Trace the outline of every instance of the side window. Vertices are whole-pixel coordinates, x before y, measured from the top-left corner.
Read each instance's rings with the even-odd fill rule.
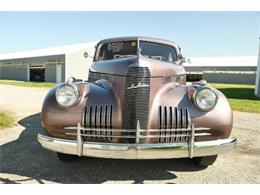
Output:
[[[99,52],[97,59],[98,61],[109,60],[113,59],[131,57],[129,56],[137,55],[137,41],[119,41],[117,42],[111,42],[103,44],[100,49]]]
[[[146,57],[158,60],[169,62],[173,62],[178,60],[177,55],[176,49],[172,46],[156,43],[144,41],[141,41],[140,44],[141,51],[141,55],[145,56]]]

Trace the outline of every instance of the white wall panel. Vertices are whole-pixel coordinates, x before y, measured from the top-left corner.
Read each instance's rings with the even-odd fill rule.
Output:
[[[70,53],[66,53],[65,58],[65,80],[66,80],[70,77],[74,77],[78,79],[88,80],[88,72],[93,60],[91,57],[85,58],[84,55],[85,52],[88,52],[89,56],[94,56],[94,52],[95,50],[94,46],[93,46],[85,49]]]

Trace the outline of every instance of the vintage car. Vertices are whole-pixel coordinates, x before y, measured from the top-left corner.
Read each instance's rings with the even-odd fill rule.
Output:
[[[38,140],[44,148],[56,152],[61,160],[71,160],[79,156],[85,156],[105,158],[132,159],[160,159],[183,158],[193,158],[198,165],[205,166],[213,164],[218,154],[228,151],[236,145],[236,138],[230,136],[233,121],[231,108],[225,96],[219,91],[211,87],[203,80],[186,85],[186,75],[183,65],[185,61],[180,52],[180,47],[174,42],[155,38],[141,37],[124,37],[101,40],[96,46],[93,62],[89,70],[88,80],[84,81],[73,78],[69,78],[67,82],[59,85],[50,90],[45,99],[42,108],[42,125],[47,135],[38,134]],[[86,52],[84,57],[90,57]]]

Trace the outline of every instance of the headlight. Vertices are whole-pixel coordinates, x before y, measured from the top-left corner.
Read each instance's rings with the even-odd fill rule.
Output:
[[[194,94],[194,102],[197,108],[204,111],[208,111],[212,110],[215,106],[217,102],[217,94],[211,88],[207,88],[201,88],[197,90]]]
[[[76,86],[71,84],[63,84],[65,85],[61,85],[56,91],[56,98],[57,102],[62,106],[67,107],[69,107],[74,105],[79,102],[80,96],[79,92]]]

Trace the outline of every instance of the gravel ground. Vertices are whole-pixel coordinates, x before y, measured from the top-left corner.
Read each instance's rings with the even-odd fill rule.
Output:
[[[43,88],[29,88],[4,85],[0,85],[0,109],[7,111],[16,118],[17,124],[12,128],[0,130],[0,183],[260,183],[260,114],[238,112],[234,112],[234,121],[233,136],[238,137],[238,143],[236,149],[229,153],[220,155],[214,165],[207,168],[199,168],[193,165],[191,159],[155,160],[120,160],[89,158],[82,158],[76,161],[67,163],[59,161],[55,153],[43,149],[36,140],[37,133],[42,131],[40,123],[40,110],[43,99],[48,90]]]

